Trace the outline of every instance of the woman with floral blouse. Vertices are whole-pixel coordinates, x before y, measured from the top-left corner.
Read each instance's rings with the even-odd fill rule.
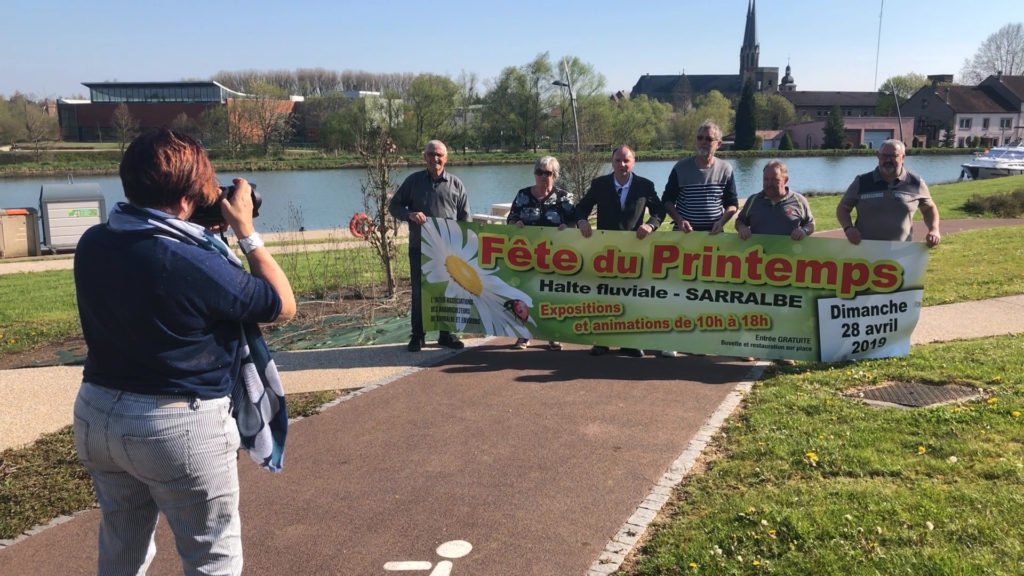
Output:
[[[513,201],[507,219],[507,224],[519,226],[537,226],[556,227],[561,230],[575,225],[573,196],[568,191],[554,186],[559,176],[560,166],[558,160],[551,156],[544,156],[537,160],[534,167],[535,184],[518,191]],[[526,349],[529,343],[529,339],[519,337],[513,347],[517,349]],[[561,343],[554,341],[549,341],[548,349],[553,350],[561,350]]]

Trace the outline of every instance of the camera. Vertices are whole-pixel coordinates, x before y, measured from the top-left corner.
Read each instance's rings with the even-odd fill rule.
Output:
[[[208,206],[197,206],[189,221],[207,228],[220,224],[221,225],[226,224],[221,211],[221,203],[224,198],[232,198],[236,191],[236,187],[232,185],[230,186],[219,186],[220,194],[217,200],[212,204]],[[256,190],[256,184],[250,183],[252,193],[253,215],[254,218],[258,217],[262,201],[261,195]]]

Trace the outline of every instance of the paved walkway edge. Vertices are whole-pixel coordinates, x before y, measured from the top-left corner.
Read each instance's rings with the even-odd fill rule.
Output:
[[[644,540],[645,533],[665,505],[671,500],[674,489],[690,475],[707,446],[726,421],[739,407],[752,388],[755,382],[761,378],[769,362],[760,362],[753,367],[746,380],[736,384],[733,390],[704,423],[685,449],[676,459],[631,516],[608,542],[604,551],[586,572],[585,576],[606,576],[617,571],[628,556],[637,548],[637,544]]]

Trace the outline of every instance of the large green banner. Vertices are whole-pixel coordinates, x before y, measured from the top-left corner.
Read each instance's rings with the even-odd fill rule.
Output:
[[[830,361],[907,355],[910,348],[910,336],[919,318],[927,250],[922,243],[865,241],[855,247],[844,239],[810,238],[797,242],[783,236],[754,235],[745,242],[734,234],[657,232],[640,241],[630,232],[595,231],[591,238],[583,238],[578,230],[497,225],[430,219],[422,226],[422,299],[425,328],[580,343],[748,357]]]

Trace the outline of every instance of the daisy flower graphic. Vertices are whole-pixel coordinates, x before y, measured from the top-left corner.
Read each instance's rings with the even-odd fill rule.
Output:
[[[524,292],[510,286],[495,274],[496,270],[482,270],[478,263],[478,245],[476,233],[466,229],[464,240],[462,230],[456,221],[441,219],[430,220],[422,226],[422,249],[424,257],[422,271],[429,283],[446,283],[445,297],[472,300],[480,319],[485,334],[531,338],[530,330],[517,316],[506,309],[505,303],[510,300],[521,300],[527,307],[532,307],[532,298]],[[458,316],[455,328],[460,331],[465,328],[467,316]],[[531,317],[526,323],[537,325]]]

